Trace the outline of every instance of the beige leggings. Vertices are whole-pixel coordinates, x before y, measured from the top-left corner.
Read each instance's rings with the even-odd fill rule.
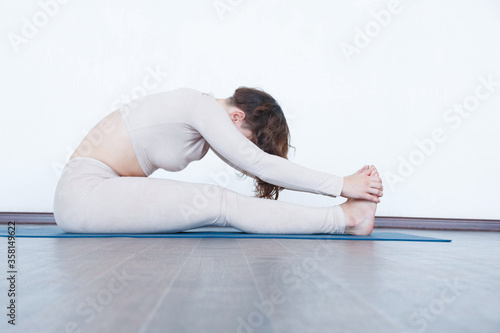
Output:
[[[345,219],[341,206],[321,207],[310,207],[279,201],[245,196],[217,185],[183,182],[174,180],[144,177],[122,177],[106,164],[98,160],[86,157],[78,157],[69,161],[64,167],[56,189],[54,200],[54,215],[57,225],[67,232],[80,233],[172,233],[205,226],[230,226],[249,233],[303,234],[325,233],[329,234],[344,233]]]

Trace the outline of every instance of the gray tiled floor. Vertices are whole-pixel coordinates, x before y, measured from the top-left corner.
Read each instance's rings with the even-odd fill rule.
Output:
[[[32,332],[307,332],[500,332],[500,233],[399,230],[386,230],[434,237],[451,238],[453,243],[275,239],[162,239],[103,238],[51,239],[17,238],[18,264],[18,281],[17,324],[15,328],[7,326],[5,313],[0,324],[1,331]],[[7,281],[2,278],[0,304],[5,310]],[[7,241],[3,236],[0,240],[0,253],[6,253]],[[6,254],[0,264],[2,272],[6,273]]]

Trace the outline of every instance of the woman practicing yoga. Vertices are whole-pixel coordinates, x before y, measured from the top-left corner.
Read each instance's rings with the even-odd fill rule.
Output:
[[[287,160],[290,134],[284,114],[274,98],[262,90],[240,87],[228,99],[217,99],[210,94],[187,88],[157,93],[132,101],[102,119],[81,142],[63,169],[54,197],[54,216],[57,224],[66,232],[115,233],[172,233],[204,226],[230,226],[249,233],[329,234],[342,233],[366,236],[372,232],[376,207],[383,193],[382,183],[376,168],[366,166],[350,176],[341,177],[307,168]],[[231,166],[256,180],[256,197],[248,197],[214,184],[193,183],[147,177],[159,168],[171,171],[180,171],[193,161],[201,159],[209,149]],[[283,188],[335,197],[342,196],[350,199],[341,205],[326,207],[310,207],[274,200]]]

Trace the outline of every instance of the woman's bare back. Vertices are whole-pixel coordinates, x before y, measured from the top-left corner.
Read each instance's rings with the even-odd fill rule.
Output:
[[[139,164],[119,109],[111,113],[96,124],[77,147],[70,160],[76,157],[88,157],[96,159],[106,164],[116,171],[121,176],[139,176],[146,177]]]

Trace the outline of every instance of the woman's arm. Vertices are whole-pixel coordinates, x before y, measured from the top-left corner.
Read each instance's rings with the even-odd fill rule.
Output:
[[[344,178],[331,174],[318,171],[302,166],[283,158],[264,152],[240,132],[232,122],[225,109],[211,96],[200,92],[196,106],[192,111],[192,125],[205,139],[216,153],[220,157],[227,163],[239,170],[244,170],[251,175],[271,184],[293,190],[315,193],[335,197],[340,196],[343,188]]]

